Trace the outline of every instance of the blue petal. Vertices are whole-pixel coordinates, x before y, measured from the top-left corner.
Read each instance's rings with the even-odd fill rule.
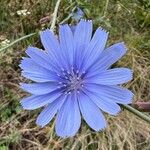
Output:
[[[82,16],[84,15],[84,13],[81,8],[77,7],[77,15]]]
[[[46,82],[42,83],[33,83],[29,84],[23,83],[21,84],[21,88],[26,91],[32,94],[36,95],[40,95],[47,94],[57,89],[58,88],[58,84],[56,83],[49,82]]]
[[[90,73],[88,77],[86,77],[85,82],[88,83],[95,83],[105,85],[113,85],[122,84],[131,80],[132,80],[132,71],[130,69],[124,68],[117,68],[113,69],[111,69],[104,71],[102,71],[98,74],[96,74],[92,76],[90,76]]]
[[[84,70],[85,71],[90,65],[91,67],[91,63],[93,66],[93,64],[100,55],[104,49],[107,41],[108,35],[108,33],[104,30],[100,28],[98,28],[95,33],[92,39],[87,48],[86,50],[85,48],[85,52],[86,52],[82,61],[84,63],[81,66],[82,70]]]
[[[104,129],[106,126],[106,122],[104,117],[102,113],[96,104],[93,103],[92,100],[90,100],[88,96],[82,93],[81,92],[78,98],[79,105],[80,109],[81,112],[83,117],[89,126],[96,131]]]
[[[60,91],[54,91],[48,94],[42,95],[35,96],[37,95],[35,95],[22,99],[21,101],[21,105],[22,105],[24,109],[31,110],[33,110],[39,108],[48,104],[52,102],[56,99],[61,95]]]
[[[48,105],[40,114],[37,119],[36,122],[39,126],[43,127],[49,123],[57,112],[58,110],[62,105],[65,99],[64,97],[61,97],[57,99],[56,100],[49,104]]]
[[[62,50],[63,50],[64,58],[68,63],[70,66],[72,65],[73,61],[74,47],[73,40],[73,36],[72,32],[70,28],[67,24],[63,25],[60,25],[59,32],[60,45]]]
[[[61,51],[59,43],[53,32],[48,29],[44,31],[41,31],[40,33],[41,41],[45,49],[48,53],[50,56],[51,57],[53,58],[53,62],[54,60],[56,65],[57,64],[60,68],[63,64],[61,63],[63,63],[62,50]]]
[[[55,79],[55,82],[58,78],[57,74],[54,74],[54,72],[51,72],[51,71],[44,68],[35,63],[31,58],[23,58],[23,59],[20,65],[19,66],[23,69],[22,74],[23,76],[36,82],[43,82],[54,81]]]
[[[76,29],[76,25],[71,25],[70,27],[73,34],[74,34]]]
[[[118,43],[113,45],[109,47],[105,50],[102,53],[95,64],[91,65],[90,73],[97,71],[104,70],[108,69],[111,65],[118,61],[126,52],[127,51],[126,47],[123,42],[122,43]]]
[[[44,31],[41,31],[40,33],[41,41],[46,51],[51,55],[53,54],[53,55],[57,57],[58,53],[59,55],[60,49],[59,43],[55,36],[53,32],[48,29]]]
[[[86,90],[89,89],[89,87],[87,87],[87,89],[83,89],[85,90],[84,91],[91,100],[102,110],[112,115],[117,115],[121,110],[120,106],[106,97],[103,96],[103,95],[95,93],[98,91],[94,92],[93,92],[89,90]]]
[[[26,78],[31,80],[35,82],[56,82],[56,79],[54,78],[52,79],[51,77],[50,79],[48,75],[44,75],[43,77],[43,74],[38,73],[40,74],[34,73],[22,72],[22,76],[24,76]]]
[[[56,131],[57,135],[61,136],[62,137],[67,137],[74,136],[75,134],[78,130],[80,126],[81,122],[81,118],[76,96],[72,95],[69,95],[67,99],[65,101],[63,105],[59,111],[56,118]]]
[[[84,52],[88,45],[91,39],[92,33],[92,21],[89,21],[81,20],[76,27],[74,35],[74,39],[75,53],[75,62],[74,62],[77,66],[75,67],[79,67],[81,58],[84,56]]]
[[[41,66],[49,70],[52,70],[58,66],[55,66],[55,64],[52,58],[50,58],[50,56],[44,51],[34,47],[28,47],[28,50],[27,48],[26,52],[28,55],[29,56],[33,59],[32,60],[40,66]]]
[[[134,94],[130,91],[129,90],[122,87],[116,86],[108,86],[96,84],[87,84],[85,85],[88,90],[92,92],[97,93],[95,94],[100,96],[98,97],[101,97],[105,102],[105,99],[107,99],[113,102],[123,104],[128,104],[132,103],[132,99]]]
[[[28,58],[24,57],[23,60],[22,60],[20,65],[18,65],[22,68],[20,69],[23,69],[24,72],[34,73],[38,73],[39,71],[39,73],[46,72],[44,73],[49,74],[52,72],[49,70],[44,68],[36,63],[30,58]]]

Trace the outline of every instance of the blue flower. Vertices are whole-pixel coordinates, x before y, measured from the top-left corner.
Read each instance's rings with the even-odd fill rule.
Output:
[[[81,20],[77,25],[75,31],[73,32],[68,24],[60,25],[59,30],[59,39],[48,29],[40,33],[41,41],[45,50],[43,50],[33,47],[28,47],[26,52],[29,57],[24,57],[20,65],[22,69],[22,75],[35,82],[28,84],[24,83],[20,84],[22,89],[32,94],[32,96],[22,99],[21,104],[25,110],[33,110],[44,106],[44,110],[39,115],[36,122],[39,126],[43,127],[49,123],[56,114],[56,120],[55,129],[58,136],[65,137],[74,136],[81,124],[81,116],[91,128],[97,131],[104,129],[107,126],[106,121],[102,112],[103,111],[111,115],[117,115],[121,109],[118,104],[127,104],[131,103],[133,95],[130,91],[122,87],[121,84],[128,82],[132,79],[132,70],[125,68],[117,68],[111,69],[110,66],[120,59],[126,52],[126,48],[123,42],[117,43],[105,49],[108,36],[107,32],[101,28],[98,28],[92,37],[92,21]]]
[[[78,21],[84,16],[84,12],[78,7],[77,6],[77,11],[75,13],[71,13],[72,18],[76,20],[77,21]]]

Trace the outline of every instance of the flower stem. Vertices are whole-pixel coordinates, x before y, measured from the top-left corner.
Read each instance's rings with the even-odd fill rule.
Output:
[[[104,8],[103,17],[106,17],[107,10],[108,8],[109,0],[106,0],[106,3]]]
[[[135,109],[132,107],[128,105],[121,105],[123,108],[129,111],[137,116],[142,119],[149,123],[150,123],[150,117],[149,116],[144,114],[145,113],[142,113],[136,109]]]
[[[26,35],[14,41],[8,45],[4,47],[3,46],[0,50],[0,52],[5,50],[17,43],[32,36],[36,35],[38,33],[32,33],[27,35]]]
[[[52,30],[54,30],[56,22],[56,21],[58,10],[61,0],[58,0],[55,6],[55,7],[52,20],[50,28]]]

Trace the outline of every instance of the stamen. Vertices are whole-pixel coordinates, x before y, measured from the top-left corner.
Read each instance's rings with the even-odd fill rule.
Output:
[[[59,87],[64,88],[65,95],[66,94],[71,94],[71,92],[75,90],[75,92],[76,90],[78,94],[79,93],[81,88],[83,87],[81,75],[82,76],[84,72],[85,74],[85,70],[83,73],[80,73],[80,71],[73,68],[75,67],[71,67],[72,70],[68,71],[70,70],[66,70],[63,68],[61,68],[61,73],[60,75],[63,79],[63,81],[58,83],[60,84],[58,85],[62,85]]]
[[[68,95],[72,94],[70,93],[72,92],[68,92]]]
[[[79,70],[77,70],[76,72],[78,75],[79,71]]]
[[[57,76],[60,77],[61,75],[57,73]]]
[[[81,91],[77,90],[77,94],[81,93],[79,92]]]
[[[77,77],[77,80],[81,79],[79,78],[81,77]]]
[[[82,74],[85,74],[86,72],[87,71],[83,71]]]
[[[67,87],[67,85],[65,84],[62,85],[65,87]]]
[[[67,71],[67,74],[70,75],[70,73],[71,72]]]
[[[66,95],[69,93],[67,92],[63,93]]]
[[[64,71],[63,73],[64,77],[66,74]]]
[[[66,75],[65,78],[65,79],[69,79]]]
[[[61,71],[65,71],[64,68],[61,68]]]

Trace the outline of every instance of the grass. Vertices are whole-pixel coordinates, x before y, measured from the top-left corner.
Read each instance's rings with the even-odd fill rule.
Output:
[[[149,124],[140,119],[128,112],[124,110],[116,117],[106,115],[108,123],[108,128],[101,132],[93,132],[83,121],[80,130],[74,138],[61,139],[55,135],[54,126],[54,121],[52,122],[46,127],[42,129],[35,125],[35,120],[40,110],[30,111],[24,111],[20,106],[19,102],[21,98],[28,95],[19,88],[19,83],[26,80],[20,76],[20,70],[18,66],[22,57],[25,55],[25,50],[28,45],[41,46],[38,35],[33,37],[29,38],[0,53],[0,101],[1,99],[0,108],[0,150],[42,150],[63,149],[67,150],[86,149],[90,150],[94,149],[107,150],[148,150],[150,146],[150,131]],[[138,101],[136,100],[146,101],[150,100],[150,50],[149,48],[150,42],[149,36],[150,32],[149,28],[150,26],[150,3],[146,0],[101,0],[103,1],[95,0],[90,2],[78,0],[78,5],[82,8],[85,13],[87,18],[94,20],[94,27],[102,26],[110,32],[109,42],[108,45],[121,41],[125,42],[128,48],[128,52],[126,56],[115,65],[120,66],[131,67],[134,71],[134,80],[127,84],[125,86],[132,90],[135,94],[133,102]],[[0,42],[7,38],[12,41],[20,37],[43,29],[49,26],[50,21],[56,1],[42,0],[44,1],[36,0],[38,1],[30,0],[25,1],[21,0],[4,0],[0,2]],[[75,6],[75,2],[72,0],[62,0],[58,14],[57,20],[57,24],[62,21],[66,20],[70,23],[75,23],[68,16]],[[18,16],[16,12],[21,9],[26,9],[32,13],[26,16]],[[40,19],[47,16],[49,17],[43,25],[39,23]]]

